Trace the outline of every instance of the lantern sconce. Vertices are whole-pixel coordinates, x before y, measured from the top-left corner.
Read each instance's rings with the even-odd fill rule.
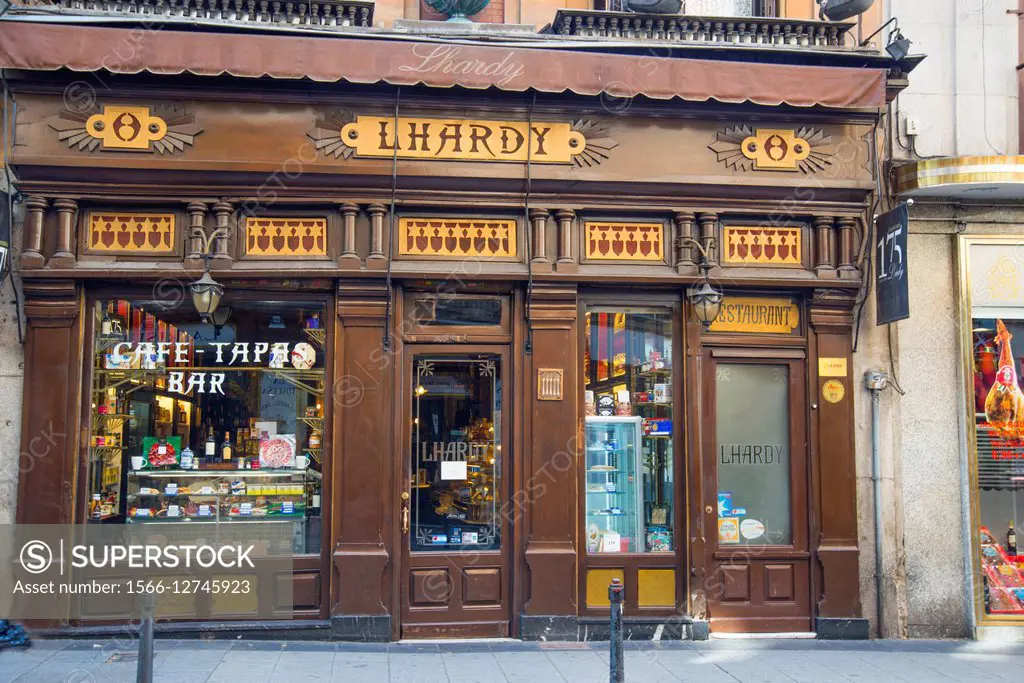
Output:
[[[724,295],[722,291],[710,283],[709,272],[713,266],[710,260],[710,253],[714,248],[714,238],[700,241],[691,237],[684,237],[682,241],[682,246],[696,249],[700,255],[700,261],[698,267],[703,277],[703,281],[699,286],[688,288],[687,297],[697,318],[707,331],[719,315]]]
[[[201,278],[190,285],[190,290],[194,306],[204,323],[213,323],[219,326],[225,324],[231,309],[227,309],[227,315],[217,316],[217,312],[224,290],[224,286],[215,280],[210,273],[210,267],[211,261],[214,257],[214,250],[217,239],[227,239],[228,233],[225,228],[218,228],[208,234],[202,227],[195,227],[190,236],[202,247],[199,256],[204,260],[204,273]]]

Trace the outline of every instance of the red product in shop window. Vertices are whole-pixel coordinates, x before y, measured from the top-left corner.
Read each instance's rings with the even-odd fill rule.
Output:
[[[1024,614],[1024,579],[1017,563],[1020,558],[1008,556],[987,527],[983,526],[980,528],[981,552],[981,568],[987,580],[988,594],[988,612],[992,614]]]

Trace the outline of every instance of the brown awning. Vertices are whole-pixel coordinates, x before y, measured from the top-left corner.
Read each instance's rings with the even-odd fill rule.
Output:
[[[684,100],[839,108],[883,108],[886,103],[886,73],[884,69],[767,64],[570,51],[563,49],[515,47],[329,36],[197,32],[6,21],[0,23],[0,68],[54,71],[63,67],[82,72],[101,71],[122,74],[149,73],[161,75],[188,73],[201,76],[229,75],[248,78],[308,79],[323,82],[379,83],[436,87],[497,88],[509,91],[573,92],[579,95],[621,98],[640,95],[656,99],[680,98]],[[608,106],[617,108],[623,103],[617,99]]]

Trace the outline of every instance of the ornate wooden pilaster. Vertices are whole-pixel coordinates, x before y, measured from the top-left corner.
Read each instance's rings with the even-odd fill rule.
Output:
[[[367,268],[374,270],[383,270],[387,268],[388,259],[392,256],[384,253],[384,219],[388,212],[388,208],[380,204],[371,204],[367,209],[371,223],[371,230],[370,251],[366,262]]]
[[[835,229],[838,234],[839,249],[838,260],[838,272],[839,278],[857,280],[861,277],[855,262],[857,257],[855,244],[856,236],[856,218],[846,216],[837,218],[835,222]]]
[[[719,262],[718,256],[719,252],[719,247],[717,243],[718,213],[701,213],[697,216],[700,227],[700,241],[702,245],[708,253],[708,262],[713,268],[718,266]]]
[[[78,205],[76,201],[66,198],[60,198],[54,201],[54,206],[57,211],[58,219],[58,226],[55,250],[47,262],[47,266],[54,268],[74,268],[76,261],[75,252],[75,223]]]
[[[323,508],[331,510],[332,565],[330,591],[330,611],[336,638],[390,639],[390,541],[392,537],[393,465],[390,423],[394,365],[399,356],[384,351],[382,343],[386,320],[387,294],[384,282],[359,279],[337,282],[337,333],[334,338],[334,370],[332,414],[333,456],[330,473],[331,491],[329,504]]]
[[[215,218],[215,225],[216,229],[223,229],[225,236],[216,238],[214,248],[214,263],[223,267],[228,266],[233,262],[233,258],[230,253],[231,219],[234,212],[234,207],[229,202],[221,201],[213,205],[213,211]]]
[[[42,253],[44,218],[50,201],[45,198],[37,196],[30,196],[25,199],[26,215],[24,223],[24,239],[22,252],[20,256],[19,262],[21,269],[35,269],[44,267],[45,259]]]
[[[533,287],[529,322],[532,333],[532,353],[525,357],[526,376],[524,402],[529,425],[521,491],[530,493],[513,511],[525,521],[527,581],[523,621],[524,632],[542,634],[550,616],[575,616],[577,612],[577,540],[576,535],[577,493],[577,465],[582,444],[579,440],[580,418],[577,391],[579,379],[577,289],[575,284],[538,283]],[[537,371],[543,368],[563,370],[563,394],[561,400],[537,400]],[[539,617],[532,625],[531,617]]]
[[[185,258],[186,266],[199,267],[202,262],[203,239],[196,232],[205,230],[205,225],[208,209],[206,203],[192,202],[187,205],[186,210],[188,221],[186,237],[187,251]]]
[[[811,350],[809,371],[812,390],[811,435],[813,514],[817,528],[811,540],[817,543],[815,568],[819,619],[861,619],[855,447],[854,442],[854,392],[858,390],[857,379],[852,376],[852,337],[856,292],[852,290],[821,289],[815,291],[810,306]],[[818,373],[818,359],[845,360],[847,371],[844,376],[820,377]],[[834,404],[822,398],[822,386],[832,380],[842,382],[846,396]]]
[[[25,278],[22,283],[25,299],[26,332],[21,442],[18,486],[20,503],[17,507],[16,520],[22,524],[66,524],[75,520],[73,484],[87,475],[79,469],[78,447],[81,409],[83,349],[82,297],[78,285],[71,280]]]
[[[532,231],[532,247],[533,253],[529,255],[532,262],[532,269],[536,272],[550,272],[552,268],[551,260],[547,255],[547,240],[546,227],[550,214],[549,210],[533,208],[528,212]]]
[[[342,251],[338,262],[339,268],[354,269],[361,269],[362,262],[356,250],[356,218],[359,212],[359,206],[349,203],[344,203],[341,207],[343,240]]]
[[[675,267],[678,274],[691,274],[696,272],[696,263],[693,258],[693,247],[688,244],[688,240],[693,239],[695,215],[689,212],[679,212],[674,215],[673,219],[675,230]]]
[[[564,273],[573,273],[578,271],[578,264],[575,259],[573,246],[574,238],[574,223],[576,215],[573,210],[561,209],[555,212],[555,217],[558,224],[558,257],[554,267],[556,271]]]
[[[834,218],[830,216],[818,216],[813,220],[814,230],[814,243],[815,247],[814,256],[814,270],[817,276],[823,278],[834,278],[838,276],[835,267],[835,252],[833,235],[832,235]]]

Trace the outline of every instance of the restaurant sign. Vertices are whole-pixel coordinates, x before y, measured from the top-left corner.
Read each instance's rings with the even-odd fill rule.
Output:
[[[719,314],[710,327],[711,332],[731,332],[761,334],[790,334],[799,327],[800,315],[799,306],[790,298],[742,297],[725,296]]]
[[[587,149],[587,139],[577,126],[568,123],[477,120],[399,117],[397,121],[397,151],[395,138],[396,120],[392,117],[365,116],[361,115],[341,127],[341,142],[354,150],[356,156],[390,158],[397,153],[399,159],[427,159],[492,162],[497,161],[569,164]]]

